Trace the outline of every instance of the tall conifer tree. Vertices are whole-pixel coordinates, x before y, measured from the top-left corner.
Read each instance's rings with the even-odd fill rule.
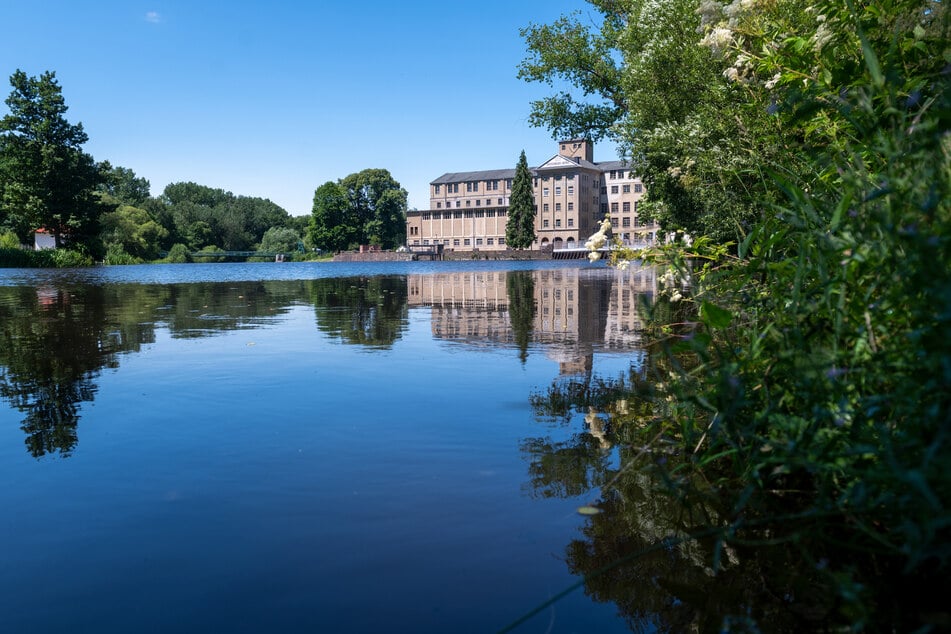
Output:
[[[534,224],[536,211],[533,196],[532,176],[527,164],[527,160],[523,149],[520,155],[512,185],[506,230],[506,242],[508,246],[518,249],[529,248],[535,239]]]

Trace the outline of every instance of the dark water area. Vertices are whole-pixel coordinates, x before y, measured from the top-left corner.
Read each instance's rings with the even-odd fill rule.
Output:
[[[377,264],[288,263],[131,266],[62,271],[0,270],[0,549],[0,632],[448,632],[496,632],[581,580],[565,560],[595,524],[577,510],[597,500],[603,478],[621,459],[595,420],[580,412],[541,417],[529,398],[557,384],[590,382],[637,372],[643,356],[637,305],[654,297],[654,275],[646,268],[621,272],[584,263],[456,263]],[[603,589],[573,591],[519,625],[518,632],[624,632],[636,627],[651,631],[651,620],[633,621]]]

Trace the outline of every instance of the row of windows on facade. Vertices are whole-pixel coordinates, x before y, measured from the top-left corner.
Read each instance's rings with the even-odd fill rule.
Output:
[[[491,180],[487,181],[473,181],[465,183],[467,193],[479,193],[480,182],[484,186],[482,190],[486,192],[499,190],[500,180]],[[459,193],[460,183],[449,183],[445,185],[447,194]],[[434,194],[438,195],[442,193],[442,184],[434,184]],[[505,188],[510,190],[512,182],[510,178],[505,181]]]
[[[422,246],[436,245],[453,246],[472,246],[473,238],[466,238],[462,239],[458,238],[450,239],[441,239],[443,240],[436,239],[432,240],[426,239],[422,240]],[[485,238],[479,237],[474,239],[475,246],[493,246],[497,244],[501,246],[505,246],[505,240],[503,237],[495,238]],[[414,240],[414,245],[420,245],[420,240]]]
[[[436,212],[428,212],[421,214],[421,220],[425,221],[432,220],[470,218],[497,217],[495,216],[504,217],[508,214],[505,208],[499,209],[492,209],[469,211],[446,212],[442,213]]]
[[[485,192],[498,191],[501,183],[501,179],[481,181],[469,181],[465,183],[467,193],[477,193],[481,190]],[[561,181],[563,177],[569,181],[573,181],[576,176],[573,172],[565,175],[559,174],[550,177],[546,176],[541,177],[542,183],[550,180]],[[447,183],[444,190],[448,194],[460,193],[460,183]],[[625,179],[625,170],[613,170],[608,173],[611,180]],[[439,195],[443,193],[442,184],[434,184],[434,194]],[[504,186],[506,190],[511,190],[512,179],[505,179]],[[642,184],[634,183],[634,192],[642,192]],[[623,185],[624,193],[630,192],[630,185]],[[533,185],[538,186],[539,177],[533,177]],[[596,178],[593,183],[596,188],[600,185],[600,181]],[[617,186],[612,186],[612,193],[617,193]],[[588,174],[583,174],[583,181],[587,182]],[[560,195],[560,190],[556,187],[556,195]],[[569,187],[569,195],[571,195],[573,187]],[[602,193],[606,193],[606,189],[602,187]],[[548,195],[546,188],[544,195]]]
[[[465,207],[472,207],[472,199],[465,199]],[[505,203],[503,198],[498,198],[496,204],[500,206],[504,205]],[[482,206],[482,199],[475,199],[475,206],[478,207]],[[490,206],[493,204],[491,199],[485,199],[485,206]],[[438,209],[442,208],[442,201],[436,201],[436,208]],[[461,207],[461,200],[455,200],[455,207]],[[446,208],[450,208],[452,205],[452,201],[446,201]]]

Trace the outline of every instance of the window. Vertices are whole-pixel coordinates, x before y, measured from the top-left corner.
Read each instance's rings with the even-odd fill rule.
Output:
[[[562,209],[562,205],[560,202],[556,202],[558,203],[555,203],[555,211],[560,212]]]
[[[476,199],[475,203],[477,207],[481,206],[481,199]]]
[[[574,203],[572,202],[568,202],[567,205],[567,210],[569,211],[573,211],[574,209]]]
[[[543,228],[548,228],[549,226],[549,221],[548,219],[544,219],[543,222]]]
[[[574,219],[572,218],[568,218],[567,221],[567,226],[569,227],[573,227],[574,225]]]
[[[616,170],[612,170],[611,172],[610,170],[610,174],[609,178],[611,179],[615,179],[617,178],[617,174]]]
[[[600,208],[601,213],[603,214],[607,213],[608,209],[608,207],[607,203],[601,203]]]
[[[555,219],[555,227],[561,227],[561,219]]]
[[[493,246],[494,244],[494,238],[488,238],[487,237],[486,242],[488,246]]]
[[[614,194],[618,194],[619,192],[619,187],[616,185],[612,185],[611,188],[611,193]]]
[[[465,201],[466,207],[470,207],[471,205],[471,200],[468,199]]]
[[[556,186],[555,189],[555,194],[556,196],[560,196],[562,192],[562,188],[560,186]]]
[[[549,205],[548,203],[544,203],[543,206],[543,212],[548,212],[549,210]]]
[[[613,228],[617,228],[618,226],[618,220],[616,217],[612,217],[611,220],[612,229]]]
[[[625,212],[630,212],[631,210],[631,206],[629,201],[625,201],[622,205],[622,211]]]
[[[549,195],[549,189],[550,188],[547,187],[543,188],[543,195],[544,197],[548,197]]]
[[[490,198],[485,200],[485,205],[487,206],[491,206],[492,203]]]
[[[447,186],[447,193],[451,187],[453,193],[458,193],[459,191],[459,185],[460,184],[456,183]]]
[[[620,170],[619,173],[619,177],[620,179],[624,179],[625,175],[625,171],[624,170]]]
[[[453,213],[453,218],[457,219],[461,219],[462,217],[462,212],[460,211],[458,211]]]
[[[506,189],[511,189],[512,183],[512,179],[507,179],[506,182]]]
[[[478,190],[478,183],[472,182],[467,182],[466,185],[466,191],[469,192],[477,192]]]
[[[457,208],[461,206],[461,201],[457,200],[456,201],[455,200]]]
[[[429,245],[429,241],[428,239],[424,239],[423,241],[423,245]]]
[[[630,193],[631,189],[631,188],[630,184],[625,184],[622,189],[623,193]]]
[[[567,188],[567,193],[569,196],[574,195],[574,186],[569,185]]]
[[[630,217],[627,217],[627,216],[622,218],[622,227],[627,228],[631,227],[630,226]]]
[[[442,204],[441,202],[437,202],[436,204],[437,210],[439,207],[440,209]]]
[[[465,211],[464,213],[464,217],[467,218],[472,218],[473,216],[473,212],[471,211]]]
[[[439,194],[440,194],[441,189],[441,185],[437,184],[435,185],[434,186],[434,193],[438,195]]]
[[[502,204],[503,206],[503,198],[498,198],[497,200],[497,204],[501,206]]]
[[[481,210],[479,210],[475,212],[475,217],[478,218],[482,218],[485,216],[485,212]]]
[[[642,184],[640,183],[635,183],[634,185],[634,189],[635,193],[641,193],[642,191]]]
[[[458,239],[454,239],[453,242],[453,246],[459,246],[460,244],[460,240]]]
[[[613,202],[609,205],[611,205],[611,212],[613,213],[617,213],[618,211],[618,204],[617,202]]]
[[[562,175],[560,174],[554,176],[554,180],[559,181],[562,179]]]
[[[464,239],[464,245],[467,246],[471,246],[471,241],[469,238],[465,238],[467,239]]]
[[[505,239],[504,237],[500,237],[498,240],[498,243],[500,246],[505,245]]]
[[[483,243],[483,239],[481,238],[476,238],[475,244],[477,245],[475,246],[481,246]]]
[[[486,216],[489,217],[494,217],[497,215],[496,214],[495,210],[489,210],[486,212]]]

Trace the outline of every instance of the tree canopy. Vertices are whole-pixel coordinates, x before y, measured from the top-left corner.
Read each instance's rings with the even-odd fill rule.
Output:
[[[81,124],[70,124],[65,117],[67,107],[54,73],[49,71],[36,78],[18,70],[9,78],[13,90],[5,101],[10,112],[0,120],[0,226],[14,231],[25,243],[35,229],[45,228],[55,236],[57,246],[65,239],[75,244],[91,246],[98,231],[98,218],[102,208],[99,198],[93,193],[102,181],[100,169],[91,156],[82,151],[82,145],[89,140]]]
[[[314,246],[329,250],[341,250],[355,247],[362,244],[376,245],[385,248],[395,248],[405,243],[407,193],[386,169],[366,169],[341,179],[337,183],[327,182],[316,190],[308,236]]]
[[[512,189],[509,200],[508,217],[506,228],[506,244],[510,247],[518,249],[529,248],[535,240],[534,225],[536,211],[533,194],[532,176],[527,164],[526,156],[523,149],[518,160],[512,184]]]

